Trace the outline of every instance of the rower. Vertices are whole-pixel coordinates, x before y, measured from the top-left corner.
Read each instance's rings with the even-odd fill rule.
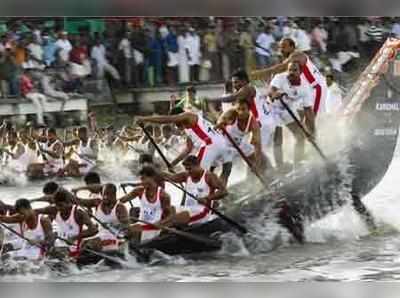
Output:
[[[46,202],[50,204],[54,204],[54,196],[60,186],[56,182],[52,181],[49,181],[44,185],[42,190],[43,194],[43,196],[42,197],[30,200],[31,203],[36,202]]]
[[[140,198],[140,212],[139,219],[150,223],[161,224],[165,222],[170,222],[170,220],[174,214],[174,210],[171,204],[170,195],[158,185],[157,180],[158,173],[156,171],[153,167],[143,167],[139,174],[142,185],[134,189],[126,195],[119,199],[121,203],[126,203],[136,198]],[[137,223],[129,226],[128,237],[138,242],[151,239],[159,235],[160,234],[160,230],[152,225],[140,223]]]
[[[40,136],[34,133],[33,137],[40,142],[45,143],[43,148],[39,145],[39,150],[42,155],[43,161],[42,163],[36,163],[29,165],[28,174],[34,177],[53,176],[61,174],[63,169],[63,156],[64,148],[62,142],[58,138],[55,128],[48,128],[46,136]]]
[[[25,171],[27,171],[30,165],[38,162],[38,158],[39,154],[37,145],[34,141],[34,140],[30,138],[27,131],[26,130],[22,130],[18,132],[18,137],[25,150],[20,159],[25,169]]]
[[[81,187],[73,188],[72,191],[75,195],[79,193],[77,192],[84,191],[89,191],[89,199],[101,199],[102,197],[102,189],[103,187],[101,183],[101,179],[98,173],[96,172],[90,172],[85,175],[84,179],[83,179],[86,185]]]
[[[309,113],[313,114],[312,105],[312,90],[301,76],[301,65],[297,61],[288,63],[288,71],[275,75],[270,84],[269,97],[273,102],[272,109],[277,121],[277,126],[286,126],[292,133],[296,140],[294,161],[295,165],[304,159],[304,154],[305,138],[303,133],[298,125],[293,118],[277,99],[284,95],[286,96],[282,98],[297,118],[299,118],[298,109],[306,111]],[[279,168],[283,163],[283,156],[279,153],[276,157],[276,162]]]
[[[256,169],[262,173],[266,166],[266,158],[262,152],[261,143],[260,127],[250,110],[250,106],[247,100],[241,98],[235,105],[233,109],[228,110],[222,114],[218,120],[216,128],[226,128],[226,130],[243,152],[248,158]],[[229,160],[232,162],[239,154],[230,142],[227,141],[230,151],[230,155]],[[229,172],[226,176],[230,175],[231,166],[229,168]],[[249,139],[250,134],[251,136],[250,142]],[[227,181],[224,181],[226,186]]]
[[[31,206],[30,201],[26,199],[18,199],[15,204],[16,215],[7,216],[0,216],[0,221],[6,223],[12,224],[12,223],[21,225],[21,235],[30,241],[24,240],[21,248],[7,253],[4,257],[8,257],[21,259],[37,260],[43,258],[46,252],[45,249],[53,245],[54,240],[54,236],[51,221],[46,217],[37,213]]]
[[[2,148],[1,150],[3,153],[3,164],[8,166],[10,169],[15,171],[18,173],[22,173],[26,170],[26,166],[25,168],[21,158],[25,152],[25,147],[19,142],[18,141],[17,133],[13,131],[9,131],[7,134],[7,144],[6,148]]]
[[[74,199],[73,194],[63,188],[59,188],[54,196],[54,201],[55,205],[39,209],[36,210],[41,213],[50,215],[55,222],[57,227],[57,234],[59,238],[55,241],[55,246],[54,253],[59,254],[63,256],[78,257],[81,251],[83,239],[94,236],[98,231],[96,227],[86,212],[73,203]]]
[[[107,226],[107,230],[101,223],[99,226],[99,233],[85,242],[86,247],[90,247],[92,249],[100,251],[104,251],[117,250],[122,243],[118,237],[121,231],[127,229],[129,224],[129,217],[127,208],[117,200],[117,189],[115,185],[110,183],[103,186],[102,199],[84,199],[86,200],[77,199],[79,204],[88,208],[96,208],[95,217],[102,223]]]
[[[250,83],[248,75],[245,70],[239,69],[231,75],[234,92],[226,95],[214,98],[206,98],[207,101],[219,101],[223,103],[234,103],[240,99],[245,100],[249,103],[250,111],[257,122],[259,123],[261,136],[262,147],[265,148],[271,144],[273,133],[275,129],[273,118],[269,108],[265,95],[264,95]]]
[[[68,176],[79,177],[85,175],[89,172],[96,166],[96,162],[98,151],[97,145],[96,141],[88,136],[88,131],[87,127],[80,127],[78,131],[78,138],[68,142],[64,143],[64,146],[71,146],[73,145],[78,146],[75,154],[75,158],[71,159],[64,169]]]
[[[295,42],[289,38],[283,38],[279,44],[279,49],[284,59],[281,63],[275,65],[264,69],[253,71],[251,75],[254,78],[260,78],[266,81],[270,81],[273,75],[287,71],[290,62],[296,62],[300,64],[301,77],[304,79],[306,83],[312,90],[312,108],[313,114],[305,112],[305,123],[311,134],[314,134],[315,122],[315,118],[319,112],[325,112],[326,98],[328,91],[325,77],[321,74],[319,70],[306,54],[297,50]]]
[[[180,173],[174,174],[163,173],[167,178],[169,180],[176,183],[185,183],[186,185],[185,189],[190,195],[186,196],[185,202],[183,208],[178,208],[177,213],[173,218],[173,223],[181,225],[188,225],[204,223],[208,222],[216,218],[214,214],[206,207],[209,206],[213,206],[215,202],[227,195],[227,191],[223,181],[218,178],[215,174],[204,169],[200,166],[200,162],[196,156],[190,155],[183,161],[183,165],[186,171]],[[197,197],[198,201],[191,197],[191,195]]]
[[[192,112],[184,112],[181,108],[177,107],[171,111],[171,115],[165,116],[158,116],[138,117],[138,122],[146,122],[162,124],[166,124],[171,123],[176,125],[179,130],[184,130],[187,137],[186,148],[175,160],[170,163],[172,167],[176,165],[190,154],[196,149],[198,150],[198,155],[202,168],[209,170],[213,166],[219,161],[225,163],[224,159],[228,150],[223,136],[215,130],[209,122],[200,115]]]
[[[15,234],[7,230],[0,227],[1,238],[0,239],[0,246],[3,254],[9,251],[19,249],[21,248],[23,243],[22,239]],[[16,212],[14,206],[9,205],[0,200],[0,215],[5,216],[10,216],[15,214]],[[8,227],[19,233],[21,233],[21,226],[18,222],[17,224],[7,224]]]

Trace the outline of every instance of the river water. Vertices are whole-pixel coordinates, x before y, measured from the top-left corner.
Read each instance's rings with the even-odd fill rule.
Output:
[[[0,280],[7,281],[49,281],[100,282],[165,281],[305,281],[335,281],[374,280],[387,281],[400,279],[400,218],[397,213],[400,208],[400,188],[396,187],[400,174],[400,148],[398,144],[392,164],[382,181],[363,200],[378,221],[379,229],[373,234],[369,234],[365,226],[351,207],[347,206],[317,222],[306,227],[306,245],[293,244],[284,230],[272,222],[259,227],[253,227],[252,244],[250,248],[234,235],[227,235],[223,250],[212,255],[188,258],[157,255],[151,264],[138,264],[134,258],[129,259],[125,265],[126,269],[116,270],[109,270],[101,265],[84,269],[80,271],[73,267],[66,276],[60,276],[49,271],[33,274],[2,276]],[[40,195],[42,184],[28,184],[24,186],[0,188],[0,198],[5,201],[11,203],[18,197],[34,198]],[[111,180],[116,182],[128,180],[129,172],[110,168],[109,172],[114,173]],[[170,188],[176,203],[181,195]],[[242,179],[243,171],[237,171],[234,180]],[[75,181],[66,181],[67,187],[79,184]]]

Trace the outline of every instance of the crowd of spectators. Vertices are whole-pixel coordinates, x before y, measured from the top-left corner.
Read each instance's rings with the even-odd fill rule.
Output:
[[[400,38],[400,19],[372,17],[366,18],[337,18],[333,17],[315,18],[260,17],[248,18],[176,18],[143,18],[138,22],[131,22],[126,19],[117,20],[106,26],[104,32],[91,32],[82,29],[78,34],[69,34],[65,28],[45,28],[41,21],[29,22],[9,20],[8,30],[0,38],[0,82],[3,96],[29,96],[29,93],[46,93],[53,97],[67,99],[70,93],[82,93],[86,81],[92,80],[96,82],[97,91],[101,92],[106,81],[117,88],[171,86],[200,82],[223,82],[235,68],[242,67],[249,71],[276,63],[279,59],[277,45],[282,36],[294,39],[299,49],[312,55],[321,68],[327,67],[338,72],[346,71],[347,63],[361,57],[370,57],[380,46],[386,37],[390,35]],[[27,83],[29,76],[33,82]]]

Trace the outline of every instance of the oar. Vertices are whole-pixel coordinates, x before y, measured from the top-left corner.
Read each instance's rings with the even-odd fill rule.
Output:
[[[158,229],[166,231],[186,238],[197,242],[212,246],[216,246],[216,241],[209,238],[204,237],[200,236],[187,232],[178,230],[174,228],[168,227],[164,225],[155,223],[153,223],[134,217],[131,216],[130,218],[135,221],[150,225]],[[124,187],[123,188],[125,194],[127,193]]]
[[[37,247],[45,251],[47,251],[47,248],[38,244],[32,242],[32,239],[27,238],[20,233],[11,228],[2,222],[0,222],[0,226],[1,226],[5,229],[14,234],[22,239],[26,241],[32,245]]]
[[[176,187],[181,190],[187,195],[188,195],[194,199],[201,204],[206,206],[208,209],[212,211],[222,219],[238,229],[239,231],[243,233],[247,233],[247,229],[232,219],[223,214],[216,209],[210,206],[204,204],[199,201],[198,198],[186,191],[186,189],[180,185],[177,184],[167,179],[168,183],[169,182]],[[152,137],[145,129],[143,125],[144,124],[139,123],[139,125],[143,130],[146,135],[149,139],[157,151],[168,167],[170,169],[171,169],[171,165],[166,158]]]
[[[246,232],[247,234],[247,228],[240,224],[235,221],[229,217],[223,214],[219,211],[211,206],[209,206],[201,202],[197,197],[190,193],[183,187],[176,183],[168,179],[165,179],[174,186],[182,191],[187,195],[194,199],[200,204],[204,205],[205,206],[214,213],[222,219],[228,223],[233,226],[241,232],[245,234]]]
[[[153,223],[139,219],[134,217],[129,217],[133,220],[144,223],[145,224],[153,226],[158,229],[167,231],[168,232],[178,235],[191,240],[211,246],[216,246],[216,240],[212,240],[212,239],[201,236],[196,235],[191,233],[175,229],[175,228],[168,227],[164,225]]]
[[[318,145],[314,140],[312,135],[307,131],[293,112],[283,99],[284,96],[288,96],[284,94],[283,95],[279,97],[280,102],[296,123],[302,131],[306,137],[307,139],[313,146],[319,154],[324,161],[327,161],[327,157],[326,156],[322,151]]]
[[[266,188],[270,187],[268,185],[268,184],[258,172],[254,167],[254,166],[248,158],[243,152],[239,146],[225,128],[226,127],[222,127],[222,131],[233,146],[238,152],[242,158],[244,160],[251,170],[259,179]]]
[[[142,123],[138,123],[138,124],[142,129],[145,134],[155,148],[155,149],[158,153],[160,156],[172,173],[174,173],[172,165],[165,156],[162,151],[159,147],[158,145],[153,138],[145,128],[143,124]]]
[[[76,150],[72,150],[72,152],[74,152],[77,156],[86,161],[90,163],[95,166],[96,164],[96,163],[83,155],[78,153]]]
[[[84,247],[80,250],[85,251],[86,251],[90,253],[109,260],[119,264],[121,265],[125,265],[121,258],[111,256],[101,252],[93,250],[89,248],[85,247]],[[67,239],[57,236],[56,238],[63,241],[64,242],[70,246],[74,246],[76,247],[78,246]]]

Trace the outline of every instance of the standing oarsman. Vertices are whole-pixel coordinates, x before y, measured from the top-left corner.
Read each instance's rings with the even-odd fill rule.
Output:
[[[80,127],[78,131],[78,138],[68,142],[64,143],[64,146],[77,146],[77,149],[75,153],[75,158],[70,160],[68,164],[64,169],[68,176],[79,177],[85,175],[93,169],[96,165],[98,150],[97,144],[95,139],[89,138],[88,133],[88,129],[85,127]]]
[[[233,103],[239,100],[246,100],[250,106],[250,111],[255,119],[260,124],[262,146],[265,147],[271,143],[273,133],[275,128],[273,119],[265,96],[250,83],[248,75],[244,70],[239,69],[232,74],[232,83],[234,92],[220,97],[205,99],[212,102],[217,101],[228,102]]]
[[[316,117],[319,111],[324,112],[325,110],[325,102],[328,90],[325,78],[306,54],[300,51],[296,50],[296,44],[291,38],[283,38],[279,44],[279,49],[284,59],[281,63],[265,69],[255,71],[251,74],[253,78],[260,78],[266,81],[270,81],[275,74],[281,73],[287,71],[289,62],[296,62],[300,64],[301,70],[301,75],[313,90],[313,111]],[[305,113],[305,123],[311,134],[314,134],[315,120],[311,113]]]
[[[277,126],[286,126],[293,134],[296,140],[294,162],[297,163],[304,159],[304,154],[305,138],[303,133],[298,125],[279,100],[281,97],[297,118],[299,118],[298,108],[299,108],[313,114],[312,108],[312,92],[308,85],[301,77],[301,66],[297,61],[288,63],[288,71],[275,75],[270,84],[269,97],[273,102],[273,113],[275,114],[277,121]],[[276,162],[279,168],[283,163],[283,158],[282,149],[278,151],[275,145]]]
[[[23,240],[22,247],[16,250],[7,253],[7,256],[14,258],[21,258],[33,260],[37,260],[45,256],[46,249],[53,245],[54,239],[53,228],[50,220],[46,217],[37,213],[31,206],[30,201],[26,199],[18,199],[15,204],[16,214],[9,216],[0,216],[0,221],[9,224],[20,224],[21,228],[20,231],[22,235],[30,241]]]
[[[228,110],[222,114],[218,120],[216,128],[225,128],[226,130],[240,148],[241,150],[251,162],[256,170],[262,172],[266,166],[266,158],[262,152],[260,129],[259,123],[255,119],[253,115],[250,111],[250,106],[247,100],[243,99],[237,101],[233,109]],[[236,148],[228,141],[227,141],[230,151],[230,157],[231,163],[239,154]]]
[[[184,130],[187,137],[186,149],[181,153],[178,156],[175,160],[171,162],[172,167],[176,165],[190,154],[196,149],[198,150],[198,157],[203,168],[208,170],[219,160],[223,161],[228,149],[223,136],[215,130],[210,123],[198,114],[191,112],[185,112],[180,108],[175,108],[171,111],[171,115],[165,116],[158,116],[138,117],[138,122],[147,122],[161,124],[167,124],[171,123],[176,125],[179,130]]]
[[[170,222],[174,214],[174,210],[171,204],[170,196],[158,185],[157,178],[160,175],[151,167],[143,167],[139,174],[142,184],[120,199],[120,203],[124,203],[130,201],[136,198],[140,198],[140,212],[139,219],[154,224],[162,224]],[[144,224],[140,222],[130,226],[128,236],[137,241],[142,241],[151,239],[159,235],[160,230],[154,226],[149,224]]]
[[[227,195],[227,190],[222,180],[221,180],[213,173],[201,168],[199,161],[196,156],[190,155],[183,161],[183,165],[186,171],[172,175],[167,173],[163,173],[167,178],[167,179],[176,183],[185,183],[185,188],[187,192],[191,194],[186,196],[183,208],[178,208],[177,213],[172,219],[172,223],[177,224],[186,224],[188,225],[201,223],[205,223],[214,219],[215,217],[207,206],[215,207],[215,202],[220,200]],[[197,200],[190,196],[193,195]]]
[[[60,237],[55,242],[55,247],[54,252],[61,255],[75,257],[79,256],[82,248],[82,241],[86,238],[94,236],[98,231],[88,214],[73,203],[74,199],[73,194],[62,188],[59,188],[54,196],[54,206],[50,206],[36,210],[37,212],[50,215],[56,224],[57,228],[57,236]]]
[[[99,224],[99,232],[95,237],[85,241],[85,245],[96,250],[117,250],[122,242],[118,238],[121,230],[127,230],[129,223],[129,217],[127,207],[117,200],[117,187],[113,184],[104,184],[102,192],[102,199],[83,199],[75,198],[78,202],[78,204],[87,208],[95,208],[95,217],[105,225],[107,226],[107,230],[103,225]]]

